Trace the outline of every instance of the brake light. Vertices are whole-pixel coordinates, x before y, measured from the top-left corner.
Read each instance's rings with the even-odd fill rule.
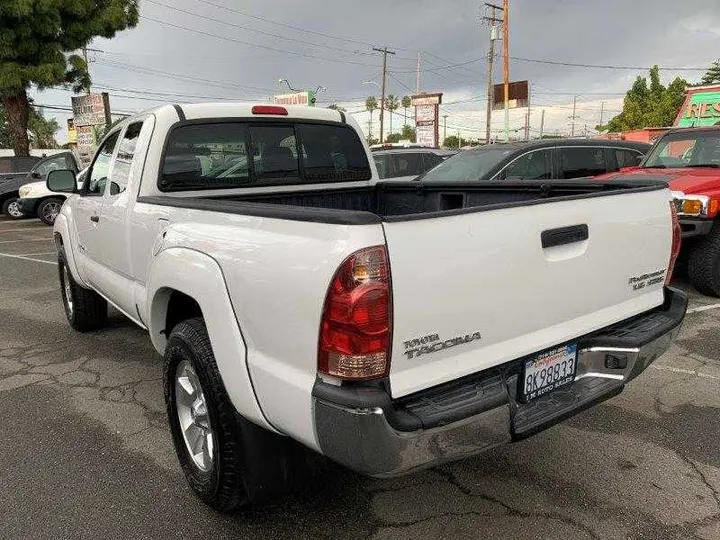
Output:
[[[287,116],[288,112],[285,107],[270,105],[257,105],[252,107],[252,114],[273,115]]]
[[[681,246],[682,230],[678,218],[676,207],[673,201],[670,202],[670,207],[672,219],[672,242],[671,253],[665,280],[666,285],[670,283],[676,262],[680,252]]]
[[[385,246],[376,246],[355,252],[340,265],[329,285],[321,321],[318,360],[318,370],[322,373],[345,380],[366,380],[380,378],[388,375],[390,362],[391,312],[390,270]]]

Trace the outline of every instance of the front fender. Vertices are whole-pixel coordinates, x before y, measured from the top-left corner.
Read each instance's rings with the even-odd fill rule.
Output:
[[[173,291],[178,291],[194,299],[201,308],[218,368],[229,397],[238,412],[247,419],[267,429],[276,431],[265,418],[256,398],[248,368],[245,343],[236,318],[221,268],[214,259],[203,253],[188,248],[174,247],[160,252],[151,263],[147,285],[147,297],[149,309],[148,326],[153,344],[159,353],[163,355],[167,342],[167,337],[164,333],[169,300]]]
[[[91,288],[83,279],[78,267],[74,252],[70,234],[68,218],[61,212],[56,219],[53,228],[53,233],[57,249],[59,241],[63,245],[67,264],[73,277],[82,287]]]

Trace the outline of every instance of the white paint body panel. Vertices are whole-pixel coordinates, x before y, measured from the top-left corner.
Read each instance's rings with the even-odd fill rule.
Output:
[[[663,282],[635,292],[628,278],[667,268],[671,244],[669,191],[659,190],[645,193],[622,194],[464,214],[451,217],[385,224],[393,284],[394,328],[390,379],[393,397],[402,396],[491,367],[564,342],[659,306],[663,301]],[[480,332],[482,339],[409,359],[403,342],[437,333],[442,341],[475,333]],[[541,231],[586,223],[589,228],[589,241],[542,249]]]

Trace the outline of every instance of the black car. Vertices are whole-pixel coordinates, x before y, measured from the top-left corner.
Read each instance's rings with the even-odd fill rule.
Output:
[[[18,190],[20,186],[28,181],[27,178],[34,165],[36,165],[42,158],[31,156],[27,157],[5,156],[0,158],[0,209],[1,213],[16,218],[22,216],[17,207]]]
[[[465,181],[526,179],[530,180],[553,179],[566,179],[593,176],[617,171],[623,167],[638,165],[652,145],[643,143],[595,139],[548,139],[526,142],[496,144],[479,147],[461,152],[440,164],[419,178],[424,181]]]

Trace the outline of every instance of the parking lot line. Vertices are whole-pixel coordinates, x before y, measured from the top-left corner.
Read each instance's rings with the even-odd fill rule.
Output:
[[[720,308],[720,303],[716,303],[716,304],[694,307],[687,310],[687,313],[693,313],[716,309]]]
[[[58,252],[54,251],[51,251],[49,252],[34,252],[18,254],[18,256],[28,257],[33,256],[54,255]]]
[[[32,228],[24,228],[6,229],[0,228],[0,233],[13,232],[19,232],[38,231],[42,231],[43,229],[36,227]]]
[[[52,242],[52,239],[48,238],[44,238],[40,239],[20,240],[6,240],[0,241],[0,244],[18,243],[35,242]]]
[[[4,257],[18,259],[31,261],[41,263],[53,265],[57,266],[57,262],[53,261],[47,261],[21,255],[8,254],[4,253],[0,253],[0,257]]]
[[[699,372],[692,370],[685,369],[653,364],[651,367],[658,370],[691,375],[694,375],[698,377],[716,380],[720,380],[720,377],[704,373]]]

